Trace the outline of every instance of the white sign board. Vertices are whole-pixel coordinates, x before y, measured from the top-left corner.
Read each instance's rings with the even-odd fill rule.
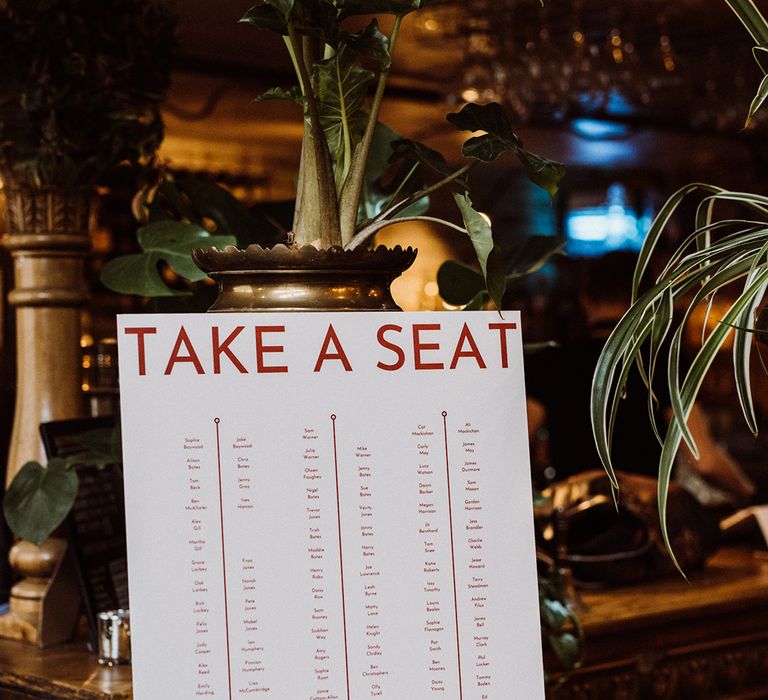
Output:
[[[281,700],[427,700],[530,700],[544,696],[519,316],[515,313],[357,313],[132,315],[119,318],[120,374],[131,611],[134,696],[137,700],[254,697]]]

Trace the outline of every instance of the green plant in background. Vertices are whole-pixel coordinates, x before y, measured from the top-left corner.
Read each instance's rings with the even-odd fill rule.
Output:
[[[245,13],[241,22],[282,36],[296,74],[298,85],[267,90],[256,101],[280,99],[295,102],[303,112],[304,124],[296,203],[286,243],[329,248],[336,246],[350,250],[369,243],[377,232],[395,220],[421,220],[442,224],[466,233],[472,242],[488,292],[499,307],[506,285],[507,267],[500,248],[494,244],[491,228],[474,209],[467,191],[467,175],[477,163],[493,161],[506,152],[516,155],[529,178],[554,196],[565,167],[525,150],[509,117],[498,104],[469,104],[446,118],[461,131],[478,132],[463,144],[464,163],[454,168],[442,155],[425,145],[399,137],[395,131],[377,122],[401,24],[406,15],[445,0],[265,0]],[[156,265],[162,248],[174,252],[200,247],[200,229],[166,227],[160,235],[157,224],[150,224],[140,233],[145,256],[130,263],[117,261],[105,268],[102,279],[112,289],[148,295],[163,293],[146,275],[136,274],[138,267]],[[459,189],[454,195],[464,226],[425,215],[427,196],[446,185]],[[363,15],[391,15],[393,25],[389,35],[382,32],[377,17],[364,22]],[[198,273],[176,266],[172,255],[163,258],[181,275],[193,281]],[[227,225],[216,229],[216,235],[237,235]],[[436,181],[426,186],[420,177],[427,171]],[[181,213],[181,224],[195,223]]]
[[[114,430],[100,428],[85,432],[73,438],[78,448],[70,456],[51,459],[45,467],[34,461],[26,462],[15,476],[4,497],[3,510],[8,525],[14,534],[39,546],[64,520],[73,506],[78,488],[78,478],[74,466],[79,465],[122,465],[121,431],[118,425]]]
[[[619,488],[611,461],[612,426],[629,373],[635,365],[650,388],[659,369],[661,348],[669,340],[666,362],[666,379],[671,400],[672,416],[662,442],[658,494],[661,528],[669,550],[666,514],[667,494],[676,454],[683,440],[696,455],[697,448],[686,422],[708,370],[730,333],[734,332],[733,364],[739,400],[749,429],[758,432],[751,390],[750,365],[753,340],[768,337],[768,311],[762,306],[768,286],[768,196],[730,191],[711,185],[693,183],[675,193],[660,210],[643,245],[632,282],[633,304],[610,336],[599,359],[593,381],[591,405],[594,434],[599,454],[615,488]],[[684,328],[693,311],[701,305],[711,305],[717,293],[726,288],[735,295],[720,323],[706,336],[689,367],[684,371],[680,360]],[[699,197],[692,231],[681,243],[667,261],[662,273],[644,290],[650,260],[675,211],[687,197]],[[768,99],[768,23],[751,0],[725,0],[755,39],[754,57],[766,75],[751,106],[747,120]],[[737,216],[719,214],[723,207],[741,209]],[[653,395],[649,389],[649,411],[652,415]],[[674,311],[679,304],[684,308],[680,315]]]
[[[175,20],[166,3],[143,0],[114,0],[110,2],[91,2],[84,0],[7,0],[0,4],[0,159],[6,183],[33,189],[53,186],[65,190],[92,185],[104,171],[123,161],[141,163],[151,159],[163,136],[159,107],[170,84],[170,57],[175,44]]]

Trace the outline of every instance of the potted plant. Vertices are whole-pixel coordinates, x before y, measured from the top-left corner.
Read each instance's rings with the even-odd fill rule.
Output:
[[[361,283],[370,285],[377,274],[382,278],[375,291],[351,292],[339,301],[313,288],[304,307],[317,308],[360,308],[359,298],[374,299],[373,308],[393,308],[385,286],[413,260],[413,253],[365,250],[377,232],[397,219],[437,222],[469,234],[490,296],[500,306],[506,284],[507,262],[493,239],[490,224],[474,209],[466,191],[468,174],[477,163],[511,152],[518,158],[530,179],[554,195],[565,168],[525,150],[508,116],[498,104],[469,104],[447,118],[460,130],[482,132],[463,143],[464,164],[453,168],[441,154],[420,143],[403,138],[378,120],[401,24],[407,15],[443,0],[266,0],[247,11],[240,21],[281,36],[295,70],[297,85],[270,89],[256,100],[291,100],[303,111],[304,125],[296,200],[291,229],[277,245],[270,231],[263,247],[196,252],[195,261],[219,281],[222,291],[212,310],[231,310],[235,308],[285,308],[278,299],[252,297],[257,289],[285,287],[288,274],[305,269],[314,281],[326,271],[335,290],[344,285],[336,275],[343,268]],[[201,279],[204,275],[188,268],[188,253],[211,242],[198,206],[212,191],[197,192],[182,191],[184,206],[175,208],[176,223],[153,221],[138,232],[144,253],[111,261],[103,270],[102,281],[116,291],[143,294],[174,294],[160,281],[155,268],[161,258],[187,280]],[[445,185],[459,189],[454,194],[464,226],[425,215],[426,197]],[[249,298],[231,301],[229,278],[236,273],[239,285],[252,282]],[[216,235],[233,235],[231,215],[216,219]],[[381,30],[378,17],[363,19],[370,15],[390,15],[392,28],[387,35]],[[422,172],[434,174],[432,184],[423,183]],[[235,204],[229,203],[226,214],[232,215]],[[305,278],[299,285],[310,286],[315,283]],[[292,299],[302,295],[293,287]],[[225,214],[221,206],[214,213]]]
[[[38,428],[41,421],[81,416],[84,408],[81,385],[80,314],[87,295],[82,266],[90,245],[88,226],[91,200],[100,175],[122,162],[147,164],[163,136],[159,108],[169,84],[170,56],[174,43],[174,19],[165,3],[140,0],[94,3],[83,0],[8,0],[0,4],[0,168],[8,210],[9,232],[2,242],[14,258],[14,286],[8,301],[16,307],[17,349],[17,399],[7,474],[8,483],[22,466],[37,479],[46,479],[38,462],[43,454]],[[42,596],[46,582],[38,576],[50,568],[38,559],[47,555],[33,548],[27,562],[38,575],[37,583],[23,582],[25,599],[34,599],[34,585]],[[39,633],[32,624],[2,631],[34,640]]]
[[[768,200],[764,195],[730,191],[711,185],[696,183],[683,187],[666,202],[655,219],[641,251],[632,282],[633,303],[606,342],[595,371],[591,401],[594,434],[598,451],[615,488],[619,487],[611,461],[611,438],[613,418],[620,409],[621,397],[629,372],[636,366],[650,388],[659,369],[661,348],[668,339],[665,379],[671,400],[672,417],[662,441],[658,491],[660,522],[665,542],[670,550],[666,517],[667,493],[677,452],[683,440],[696,456],[698,451],[687,422],[703,381],[719,350],[733,332],[733,365],[739,400],[749,429],[758,432],[750,384],[750,359],[754,339],[765,339],[768,329],[768,310],[763,305],[768,282]],[[707,334],[689,367],[683,371],[681,357],[684,327],[696,308],[707,305],[725,289],[736,292],[720,322]],[[699,198],[692,230],[671,254],[661,274],[646,287],[649,264],[668,223],[682,202],[691,196]],[[725,0],[755,40],[754,57],[764,73],[768,73],[768,23],[751,0]],[[768,97],[768,78],[766,74],[750,107],[747,122]],[[738,216],[720,213],[724,205],[741,209]],[[674,311],[679,304],[684,309],[680,315]],[[649,389],[649,408],[654,396]]]

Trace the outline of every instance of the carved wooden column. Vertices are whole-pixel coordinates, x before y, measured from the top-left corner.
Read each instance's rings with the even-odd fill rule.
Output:
[[[81,330],[80,311],[87,297],[84,280],[84,259],[90,244],[88,233],[90,195],[82,192],[68,194],[53,190],[31,190],[9,187],[6,191],[9,220],[9,233],[2,241],[13,257],[14,286],[9,295],[9,302],[16,310],[17,396],[6,480],[7,485],[25,461],[34,460],[46,463],[39,432],[39,423],[57,419],[80,417],[84,415],[80,342]]]
[[[7,485],[25,462],[32,460],[46,462],[39,431],[40,422],[84,416],[85,404],[82,390],[81,335],[81,309],[87,297],[84,278],[84,260],[90,245],[88,231],[90,192],[78,191],[69,193],[51,189],[32,190],[16,188],[6,180],[9,233],[2,241],[13,257],[14,283],[7,300],[15,309],[17,361],[16,401],[6,477]],[[46,597],[51,597],[52,575],[56,570],[66,543],[53,540],[38,548],[28,543],[16,544],[10,560],[25,564],[20,568],[30,577],[19,582],[11,591],[11,613],[0,618],[0,635],[15,637],[42,644],[61,640],[48,637],[42,620]],[[69,632],[61,631],[55,636],[66,637]]]

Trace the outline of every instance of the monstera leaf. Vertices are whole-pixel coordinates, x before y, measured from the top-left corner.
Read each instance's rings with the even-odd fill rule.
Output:
[[[161,221],[139,228],[138,239],[144,253],[122,256],[107,263],[101,273],[102,282],[115,292],[157,297],[189,294],[169,288],[159,273],[158,264],[164,262],[179,275],[192,282],[203,280],[206,276],[191,260],[191,251],[196,248],[216,246],[222,248],[236,243],[235,237],[227,235],[212,235],[200,225],[173,221]]]
[[[546,190],[553,197],[565,172],[565,165],[551,161],[525,150],[520,139],[514,132],[511,119],[499,104],[491,103],[486,105],[470,104],[465,105],[460,112],[448,114],[447,120],[461,130],[474,132],[481,131],[486,133],[466,140],[462,150],[463,155],[487,162],[494,160],[506,151],[514,153],[523,166],[529,179]]]
[[[14,478],[5,496],[4,503],[4,512],[8,525],[16,535],[39,546],[63,520],[72,507],[78,488],[77,475],[64,458],[53,458],[46,468],[36,462],[28,462],[24,464]]]

